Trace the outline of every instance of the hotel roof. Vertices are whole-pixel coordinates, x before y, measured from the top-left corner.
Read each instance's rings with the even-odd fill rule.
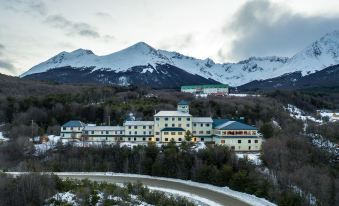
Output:
[[[149,125],[154,125],[154,121],[125,121],[124,126],[135,126],[142,125],[140,126]]]
[[[122,126],[87,126],[83,129],[86,131],[86,130],[89,131],[111,131],[124,130],[124,127]]]
[[[62,127],[84,127],[85,125],[84,123],[78,120],[73,120],[69,121],[62,125]]]
[[[186,131],[182,128],[176,127],[166,127],[168,128],[164,128],[160,131]]]
[[[193,123],[212,123],[213,121],[211,117],[193,117],[192,120]]]
[[[179,111],[161,111],[159,112],[153,116],[156,117],[190,117],[193,116],[188,113],[186,113]]]
[[[256,130],[258,129],[254,127],[240,122],[228,120],[229,119],[217,119],[213,120],[213,128],[221,130]]]

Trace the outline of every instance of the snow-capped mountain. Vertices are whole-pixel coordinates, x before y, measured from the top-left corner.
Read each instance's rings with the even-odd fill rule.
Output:
[[[339,64],[339,32],[335,31],[327,34],[290,58],[284,57],[254,57],[235,63],[227,63],[219,64],[208,58],[204,60],[186,56],[179,53],[156,49],[143,42],[141,42],[122,50],[108,55],[102,56],[95,55],[91,50],[78,49],[72,52],[62,52],[48,60],[37,65],[21,75],[23,77],[38,79],[44,79],[44,77],[49,76],[49,80],[59,81],[66,82],[73,82],[74,76],[67,76],[67,68],[71,70],[78,70],[76,75],[79,75],[78,71],[86,71],[86,77],[81,80],[82,83],[88,81],[93,82],[117,84],[135,84],[133,75],[138,74],[139,75],[138,81],[142,81],[142,77],[146,75],[148,79],[145,82],[157,84],[159,76],[163,81],[167,73],[171,73],[172,78],[174,74],[171,68],[181,69],[189,75],[200,76],[199,80],[204,79],[202,83],[213,81],[221,82],[233,86],[238,86],[256,80],[266,79],[283,75],[289,73],[300,71],[302,75],[306,75],[322,69],[328,66]],[[175,85],[189,84],[185,82],[182,82]],[[54,77],[47,74],[53,72]],[[152,76],[157,76],[157,78],[152,80]],[[90,76],[96,73],[95,77]],[[190,83],[200,83],[194,81]],[[62,77],[58,73],[62,73]],[[189,79],[188,75],[185,79]]]

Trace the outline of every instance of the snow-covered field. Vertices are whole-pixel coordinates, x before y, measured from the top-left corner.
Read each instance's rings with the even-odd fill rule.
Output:
[[[322,118],[327,117],[330,123],[331,122],[339,121],[339,112],[323,111],[319,111],[319,114]]]

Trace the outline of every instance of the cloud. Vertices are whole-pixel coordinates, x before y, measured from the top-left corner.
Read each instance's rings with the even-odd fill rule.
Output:
[[[11,71],[11,70],[15,70],[15,68],[13,64],[9,62],[7,62],[3,60],[0,59],[0,68],[5,69]]]
[[[4,2],[9,9],[16,11],[34,14],[38,14],[42,16],[45,16],[47,13],[47,7],[45,3],[43,1],[39,0],[8,0]]]
[[[267,0],[254,0],[246,3],[238,10],[233,18],[233,22],[223,28],[223,34],[228,37],[233,35],[234,39],[231,44],[231,48],[223,48],[218,51],[218,57],[226,57],[239,60],[252,56],[265,56],[270,55],[291,56],[311,43],[326,33],[339,29],[339,17],[308,16],[298,13],[291,12],[289,8],[281,4],[271,2]]]
[[[112,19],[112,16],[108,13],[102,12],[99,12],[95,13],[96,16],[104,18]]]
[[[0,57],[2,54],[4,53],[2,53],[5,48],[5,46],[4,45],[0,43]]]
[[[160,47],[165,50],[181,50],[189,47],[193,44],[194,40],[194,36],[191,34],[184,34],[186,35],[181,35],[175,36],[169,39],[165,40],[161,42],[160,43]]]
[[[86,23],[80,22],[74,22],[67,19],[61,15],[51,15],[46,18],[45,22],[54,27],[57,28],[65,30],[68,35],[77,35],[85,37],[98,38],[100,37],[100,34],[90,25]]]

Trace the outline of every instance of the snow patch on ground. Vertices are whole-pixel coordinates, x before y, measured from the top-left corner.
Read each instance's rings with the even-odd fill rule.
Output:
[[[293,105],[289,104],[288,104],[287,108],[286,108],[288,112],[289,112],[291,117],[297,119],[301,120],[305,122],[305,121],[310,120],[317,123],[322,123],[322,120],[317,119],[314,117],[308,115],[307,116],[305,112]]]
[[[207,206],[211,205],[216,206],[221,206],[221,205],[215,202],[190,193],[180,191],[166,188],[156,187],[152,187],[148,186],[149,189],[152,190],[160,191],[166,193],[172,194],[172,195],[184,197],[193,202],[197,205],[200,206]]]
[[[40,155],[46,153],[48,150],[53,149],[54,149],[57,144],[60,140],[61,139],[60,136],[52,135],[48,135],[48,142],[45,142],[40,144],[36,144],[34,145],[35,149],[35,155]]]
[[[262,165],[262,160],[260,158],[260,153],[236,153],[236,156],[241,159],[247,159],[252,163],[255,165],[260,166],[258,165]]]
[[[206,149],[206,146],[204,142],[198,142],[194,144],[196,145],[192,148],[196,151],[200,151],[198,150]]]
[[[0,131],[0,142],[4,142],[9,141],[9,138],[5,138],[2,131],[1,133]]]
[[[51,198],[49,199],[54,199],[58,201],[62,201],[62,202],[72,206],[76,206],[79,204],[76,201],[76,195],[70,192],[65,192],[61,193],[58,193]],[[51,204],[51,206],[55,205],[53,204]]]

